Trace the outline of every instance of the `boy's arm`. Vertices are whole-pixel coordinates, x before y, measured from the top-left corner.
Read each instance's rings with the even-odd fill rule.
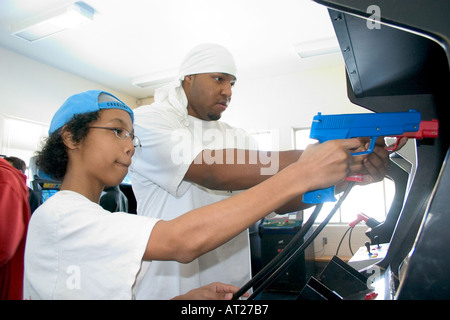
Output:
[[[174,260],[186,263],[209,251],[214,249],[232,238],[260,219],[284,204],[307,191],[327,187],[345,179],[349,170],[349,166],[353,159],[348,150],[356,147],[359,143],[357,139],[336,140],[318,145],[314,145],[307,148],[300,159],[277,174],[249,189],[225,200],[193,210],[175,219],[168,221],[159,221],[154,227],[150,237],[144,259],[149,260]]]

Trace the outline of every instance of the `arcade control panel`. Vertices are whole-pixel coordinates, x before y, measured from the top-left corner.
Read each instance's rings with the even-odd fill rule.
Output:
[[[381,244],[371,245],[367,242],[365,246],[359,248],[358,250],[348,262],[348,265],[359,271],[382,260],[385,257],[389,247],[389,243],[385,243]]]

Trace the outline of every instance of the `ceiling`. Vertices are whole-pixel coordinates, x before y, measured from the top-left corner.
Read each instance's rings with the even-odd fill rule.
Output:
[[[92,23],[31,43],[11,35],[10,27],[35,16],[69,4],[74,1],[62,0],[0,0],[0,46],[48,65],[114,89],[137,98],[143,98],[153,95],[153,89],[140,88],[132,84],[133,79],[154,74],[173,74],[186,52],[196,44],[204,42],[215,42],[226,46],[234,55],[238,68],[239,75],[264,73],[264,74],[288,72],[311,62],[313,59],[300,59],[296,53],[294,45],[327,38],[336,38],[326,8],[310,0],[109,0],[83,0],[97,12]]]

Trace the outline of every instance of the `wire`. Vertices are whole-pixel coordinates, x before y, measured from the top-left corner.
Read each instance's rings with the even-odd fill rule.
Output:
[[[351,239],[352,233],[354,228],[352,228],[349,234],[348,243],[350,252],[353,257],[354,254],[351,247]]]
[[[338,254],[340,249],[341,243],[342,245],[343,240],[348,232],[353,228],[349,227],[345,232],[340,241],[337,248],[335,255],[338,256]]]
[[[335,213],[337,211],[355,183],[354,182],[350,182],[343,194],[337,202],[331,211],[326,218],[315,230],[312,235],[309,236],[307,240],[302,243],[300,247],[290,250],[289,255],[285,260],[275,263],[271,269],[277,268],[259,287],[255,289],[248,299],[251,300],[256,296],[265,288],[273,282],[279,275],[282,272],[294,262],[296,257],[305,250],[306,247],[312,242],[328,223]],[[288,244],[290,245],[292,241]],[[307,220],[309,221],[311,218]]]
[[[349,250],[350,250],[352,257],[354,254],[351,247],[351,239],[352,233],[354,228],[353,227],[349,227],[345,232],[340,241],[335,254],[337,257],[340,249],[340,247],[347,233],[350,231],[348,239]]]
[[[324,204],[320,203],[316,205],[316,206],[313,212],[305,224],[297,233],[291,240],[283,250],[276,256],[265,266],[251,279],[234,294],[233,299],[238,299],[246,292],[251,288],[263,278],[273,271],[285,257],[291,253],[299,244],[303,242],[305,234],[309,231],[315,221]]]

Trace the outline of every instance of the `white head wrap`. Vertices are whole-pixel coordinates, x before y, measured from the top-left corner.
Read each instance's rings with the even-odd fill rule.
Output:
[[[224,47],[220,45],[208,43],[202,44],[195,47],[188,52],[180,66],[177,79],[183,80],[186,75],[206,73],[216,73],[216,72],[229,74],[236,77],[236,67],[234,59],[231,53]]]
[[[172,82],[156,90],[154,96],[155,102],[161,102],[164,100],[169,100],[170,104],[185,116],[187,116],[187,99],[181,85],[184,78],[187,75],[206,73],[224,73],[232,75],[236,77],[236,65],[233,57],[229,50],[219,44],[206,43],[198,45],[189,51],[181,63],[177,76]]]

